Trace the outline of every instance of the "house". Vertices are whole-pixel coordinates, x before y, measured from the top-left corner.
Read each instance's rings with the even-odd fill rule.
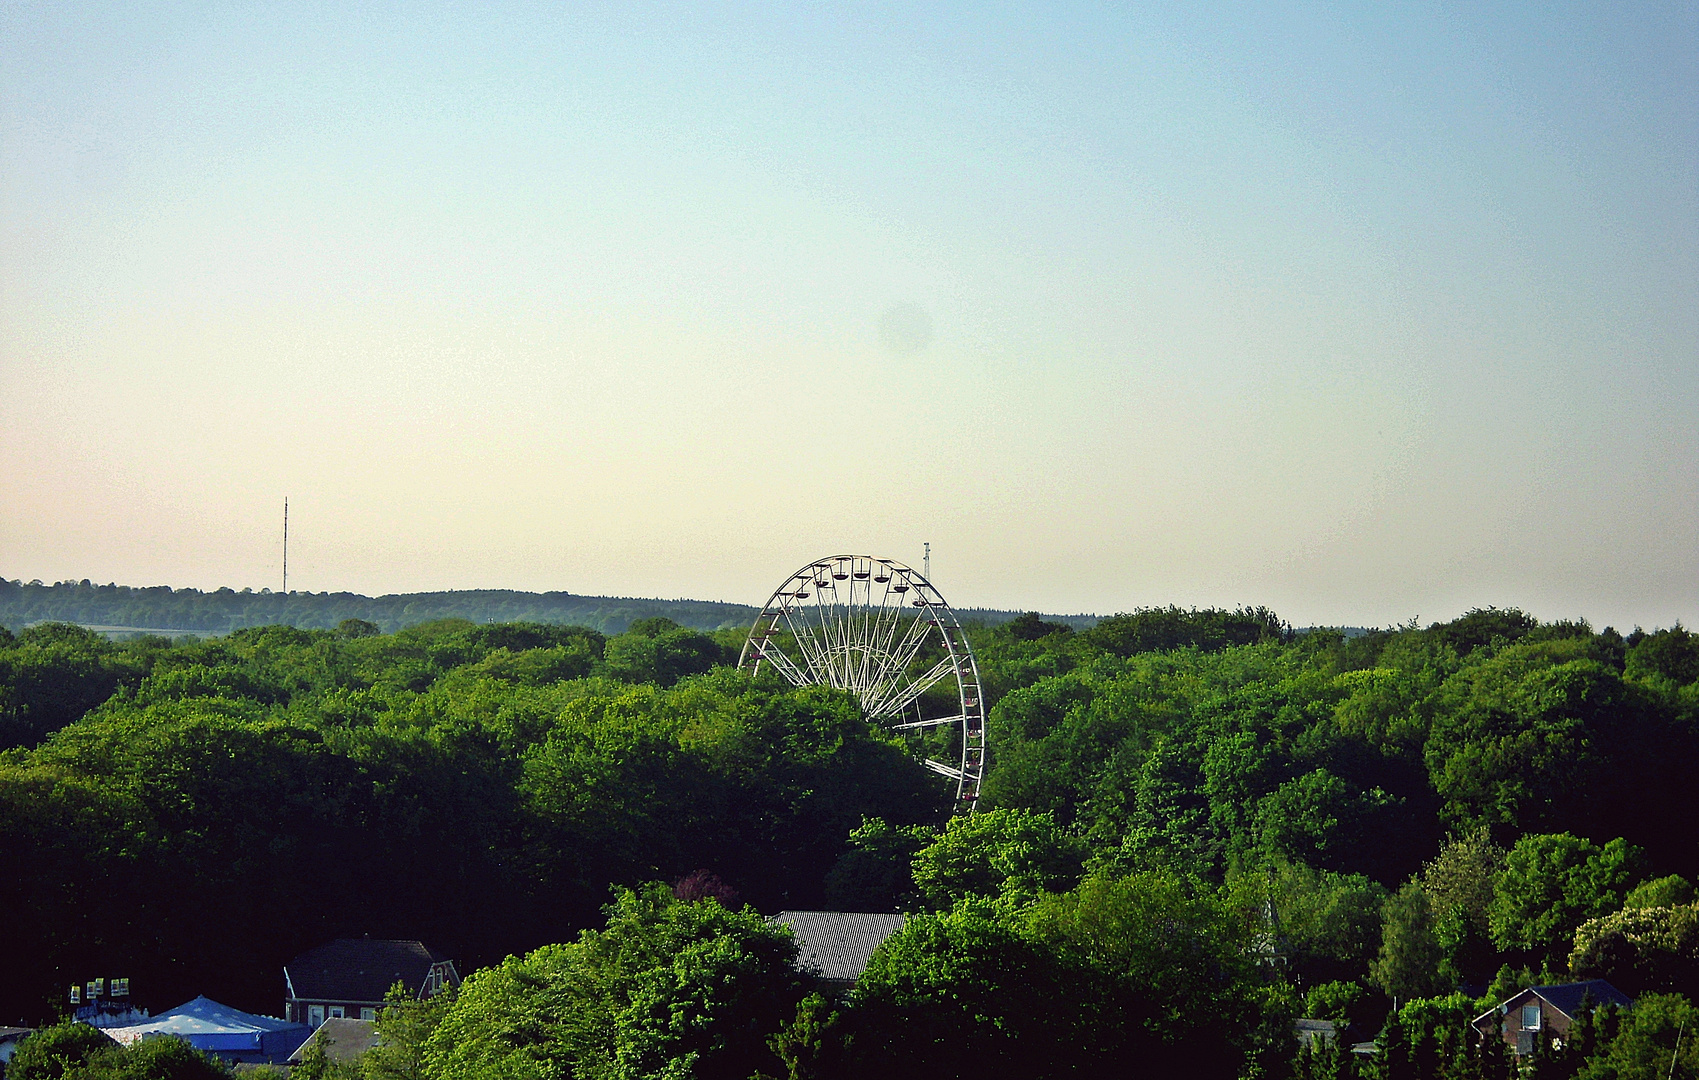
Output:
[[[1519,1056],[1531,1054],[1540,1039],[1562,1040],[1585,1002],[1597,1006],[1612,1005],[1625,1008],[1633,1004],[1630,999],[1605,980],[1596,979],[1581,982],[1526,988],[1475,1019],[1473,1025],[1484,1039],[1498,1034]]]
[[[399,983],[409,996],[422,1001],[443,990],[457,986],[461,980],[451,960],[416,940],[339,939],[296,956],[284,969],[286,993],[285,1018],[315,1029],[329,1019],[374,1019],[384,1004],[390,988]]]
[[[313,1048],[321,1049],[326,1060],[334,1064],[355,1061],[379,1042],[374,1021],[354,1019],[326,1019],[289,1058],[289,1065],[301,1064]]]
[[[171,1036],[184,1040],[196,1049],[229,1063],[281,1063],[311,1034],[307,1026],[276,1018],[246,1013],[201,996],[176,1008],[162,1012],[138,1024],[100,1029],[117,1042],[127,1046],[152,1037]]]
[[[769,921],[790,926],[799,947],[797,967],[815,975],[831,990],[847,991],[863,973],[874,950],[904,924],[906,916],[893,914],[785,911],[771,917]]]

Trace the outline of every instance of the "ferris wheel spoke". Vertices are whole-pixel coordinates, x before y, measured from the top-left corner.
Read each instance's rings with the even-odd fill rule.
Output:
[[[986,760],[980,682],[972,651],[957,621],[935,586],[902,562],[865,555],[835,555],[802,565],[773,593],[757,618],[740,657],[740,667],[757,668],[765,660],[793,686],[828,685],[856,695],[866,719],[891,731],[913,732],[959,727],[962,748],[959,763],[916,758],[928,770],[953,781],[959,808],[974,809]],[[952,675],[960,707],[951,715],[922,719],[916,703]],[[935,640],[943,656],[928,663],[922,656]]]
[[[893,655],[894,679],[893,686],[901,684],[909,667],[916,658],[924,645],[930,629],[923,620],[916,618],[911,624],[902,643]],[[947,654],[945,658],[946,663],[951,662],[953,658]]]
[[[946,656],[945,658],[902,690],[901,694],[882,707],[881,711],[885,714],[895,714],[903,711],[931,687],[955,670],[954,657]]]
[[[946,725],[953,725],[965,723],[968,718],[964,715],[957,715],[910,722],[892,725],[892,730],[911,730],[928,728]]]
[[[845,683],[864,698],[878,671],[881,660],[874,635],[871,609],[865,606],[858,606],[853,603],[846,609],[842,622],[842,631],[845,642]],[[852,578],[852,602],[855,585]]]
[[[893,656],[905,667],[914,657],[924,642],[930,629],[925,620],[917,616],[910,620],[904,629],[900,643],[890,650]],[[895,637],[895,632],[902,620],[902,616],[898,615],[893,621],[891,637]]]
[[[882,671],[884,677],[874,695],[875,699],[882,701],[906,681],[908,669],[924,644],[930,628],[923,620],[916,618],[909,622],[900,643],[893,646],[888,645],[884,651],[887,661]],[[893,613],[892,627],[884,637],[887,643],[897,636],[895,632],[902,616]]]
[[[864,649],[862,659],[859,683],[863,693],[870,692],[884,676],[883,659],[889,654],[883,649],[889,636],[884,632],[885,608],[872,606],[871,585],[869,581],[869,606],[862,617]]]
[[[941,775],[960,781],[967,778],[968,774],[963,770],[935,760],[925,759],[923,763],[925,767]]]
[[[757,654],[757,658],[771,663],[776,670],[795,686],[799,687],[807,685],[811,682],[804,672],[799,669],[791,658],[782,651],[777,644],[772,644]]]
[[[821,682],[836,686],[836,682],[831,669],[831,658],[833,646],[831,622],[817,604],[808,614],[808,644],[807,659],[811,669],[816,671]]]
[[[831,684],[840,688],[850,689],[846,626],[839,609],[845,606],[838,590],[835,577],[838,563],[814,566],[814,581],[817,613],[820,619],[823,653]]]
[[[834,685],[847,689],[852,689],[851,665],[853,661],[849,630],[846,619],[850,608],[839,595],[835,582],[831,586],[831,603],[823,624],[834,660],[832,667]]]
[[[780,594],[776,593],[769,601],[745,645],[744,660],[752,659],[756,665],[764,661],[770,664],[795,686],[807,685],[809,680],[777,641],[780,618],[784,619],[794,639],[796,635],[794,626],[790,625],[789,613],[785,604],[778,604],[775,611],[775,602]],[[762,618],[767,620],[765,632],[760,630]]]
[[[808,673],[805,682],[824,682],[830,685],[829,676],[823,671],[819,654],[820,650],[811,627],[804,615],[801,629],[792,617],[792,611],[787,606],[784,610],[786,621]]]

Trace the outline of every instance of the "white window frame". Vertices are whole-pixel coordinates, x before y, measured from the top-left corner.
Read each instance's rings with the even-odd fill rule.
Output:
[[[1542,1010],[1538,1001],[1521,1006],[1520,1029],[1526,1031],[1539,1031],[1543,1025]]]
[[[328,1012],[328,1018],[333,1018],[340,1019],[345,1018],[345,1008],[340,1005],[334,1005],[329,1007]]]
[[[376,1018],[377,1010],[372,1007],[361,1007],[359,1018],[363,1021],[374,1021]]]
[[[307,1010],[308,1018],[308,1026],[315,1029],[323,1024],[325,1017],[325,1007],[322,1005],[310,1005]]]

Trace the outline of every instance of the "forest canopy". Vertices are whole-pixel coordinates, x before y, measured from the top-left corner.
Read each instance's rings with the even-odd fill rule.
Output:
[[[0,901],[17,944],[0,987],[0,1017],[47,1020],[79,972],[126,973],[143,1004],[165,1008],[200,993],[251,1011],[278,1011],[281,967],[295,953],[340,935],[420,938],[473,973],[460,997],[413,1019],[419,1077],[467,1076],[500,1059],[517,1075],[829,1076],[1104,1071],[1130,1055],[1202,1076],[1355,1075],[1356,1060],[1296,1050],[1290,1023],[1299,1016],[1331,1019],[1386,1050],[1363,1069],[1421,1060],[1419,1076],[1502,1076],[1490,1047],[1455,1042],[1455,1023],[1528,984],[1602,976],[1649,1005],[1598,1020],[1553,1076],[1608,1075],[1686,1023],[1699,987],[1699,640],[1681,627],[1627,634],[1491,608],[1423,628],[1295,633],[1266,608],[1128,612],[1082,628],[1034,614],[969,629],[988,701],[991,766],[977,814],[951,816],[951,792],[846,694],[734,671],[742,629],[699,630],[657,615],[628,621],[616,635],[589,626],[438,619],[395,631],[358,616],[321,630],[265,625],[202,640],[107,637],[63,622],[0,633],[0,851]],[[909,914],[849,996],[833,996],[790,968],[791,941],[759,915],[821,907]]]

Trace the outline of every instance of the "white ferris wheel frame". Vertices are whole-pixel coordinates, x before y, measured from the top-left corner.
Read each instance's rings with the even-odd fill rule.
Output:
[[[987,762],[985,713],[981,683],[972,649],[954,613],[937,589],[917,570],[898,561],[866,555],[834,555],[804,564],[773,592],[755,620],[739,660],[739,668],[756,674],[765,663],[795,686],[826,685],[856,694],[868,720],[898,732],[955,725],[960,731],[960,758],[956,764],[921,758],[926,768],[956,782],[958,806],[971,812],[978,800]],[[917,712],[922,694],[953,675],[960,709],[955,716],[923,717]],[[922,672],[908,671],[926,645],[939,643],[944,657]],[[778,644],[785,636],[795,643],[796,656]]]

